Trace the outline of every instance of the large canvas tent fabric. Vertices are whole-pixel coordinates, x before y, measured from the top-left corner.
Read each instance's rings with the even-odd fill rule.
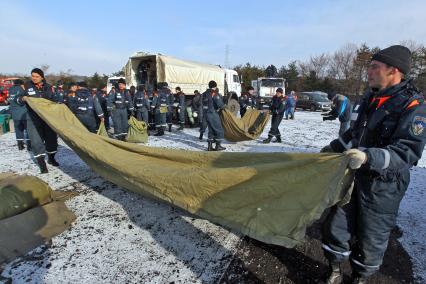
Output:
[[[35,248],[41,245],[46,241],[68,229],[76,217],[64,204],[64,200],[74,195],[74,193],[66,192],[55,192],[45,183],[36,177],[6,173],[0,173],[0,263],[7,262],[25,254]]]
[[[254,140],[260,136],[269,120],[270,116],[268,112],[261,112],[257,110],[253,109],[248,109],[242,118],[238,118],[230,111],[226,109],[221,112],[221,120],[223,127],[226,140],[233,142],[236,142],[250,140]]]
[[[303,239],[306,227],[321,216],[325,209],[341,201],[348,193],[352,178],[347,169],[348,158],[343,155],[326,153],[317,154],[307,153],[236,153],[189,151],[150,147],[123,142],[90,133],[64,105],[53,103],[44,99],[28,98],[28,103],[94,171],[103,177],[127,190],[164,201],[219,224],[224,225],[258,240],[288,247],[294,246]]]

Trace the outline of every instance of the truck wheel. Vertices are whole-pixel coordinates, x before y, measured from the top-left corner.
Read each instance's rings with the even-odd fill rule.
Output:
[[[314,112],[316,111],[316,106],[315,105],[311,105],[310,110]]]

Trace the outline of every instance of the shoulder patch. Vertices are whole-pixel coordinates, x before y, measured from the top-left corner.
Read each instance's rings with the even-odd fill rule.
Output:
[[[422,135],[425,131],[426,125],[426,117],[422,116],[415,116],[412,122],[411,128],[414,135],[418,136]]]

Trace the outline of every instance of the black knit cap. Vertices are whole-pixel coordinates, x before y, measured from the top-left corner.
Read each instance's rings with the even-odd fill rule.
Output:
[[[279,93],[283,94],[283,89],[282,88],[278,88],[277,87],[276,92],[280,92]]]
[[[410,73],[411,63],[411,54],[410,50],[406,47],[399,45],[394,45],[379,51],[373,55],[372,60],[376,60],[384,63],[393,67],[397,68],[404,74]]]
[[[121,78],[118,80],[118,84],[123,83],[121,84],[126,84],[126,83],[125,79]]]
[[[40,68],[34,68],[33,70],[32,68],[31,74],[34,73],[38,74],[39,75],[43,78],[45,78],[44,73]]]
[[[216,88],[217,87],[217,83],[216,82],[212,80],[212,81],[209,82],[208,85],[209,88]]]

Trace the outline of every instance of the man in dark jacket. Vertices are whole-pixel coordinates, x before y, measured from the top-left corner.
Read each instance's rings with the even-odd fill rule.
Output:
[[[26,132],[27,130],[27,119],[26,117],[27,113],[27,109],[25,105],[21,105],[17,103],[17,97],[24,95],[25,89],[23,80],[18,79],[14,81],[14,85],[9,89],[8,102],[11,106],[9,107],[12,117],[14,123],[16,140],[17,140],[17,145],[19,150],[24,150],[24,143],[26,140],[28,150],[31,150],[31,145],[30,141]]]
[[[248,109],[255,109],[256,107],[256,102],[253,96],[254,96],[254,88],[252,87],[248,87],[247,92],[247,94],[245,94],[241,95],[239,99],[240,109],[240,114],[241,118],[242,118]]]
[[[75,114],[80,121],[90,132],[95,133],[97,132],[98,126],[97,119],[104,122],[104,115],[96,94],[91,93],[87,87],[87,84],[84,82],[78,82],[78,89],[76,92],[76,99],[72,102],[75,104],[72,108]]]
[[[178,130],[182,130],[184,129],[185,121],[185,114],[186,110],[185,99],[185,94],[182,92],[180,87],[176,87],[175,89],[176,93],[176,97],[178,101],[178,105],[179,123],[180,126],[179,126]]]
[[[350,127],[351,116],[352,112],[352,105],[349,99],[345,96],[339,94],[332,93],[328,94],[328,99],[333,102],[332,110],[328,113],[324,114],[323,121],[328,120],[334,120],[338,118],[340,122],[339,136],[343,135]]]
[[[101,85],[97,94],[98,100],[103,112],[104,116],[104,124],[106,129],[109,130],[110,126],[109,119],[108,106],[108,101],[107,86],[105,85]]]
[[[193,108],[195,109],[194,113],[194,117],[198,117],[197,118],[199,125],[199,130],[200,134],[199,136],[199,140],[202,141],[204,132],[206,131],[207,127],[207,123],[206,119],[203,115],[202,100],[202,94],[200,94],[198,90],[194,90]]]
[[[353,271],[351,283],[366,283],[368,277],[379,270],[388,242],[390,232],[395,225],[400,202],[408,187],[410,179],[410,169],[421,157],[426,141],[426,107],[423,95],[408,81],[403,78],[410,72],[411,52],[405,47],[397,45],[381,50],[373,56],[368,71],[368,83],[371,90],[366,93],[360,105],[355,106],[357,118],[352,127],[322,151],[344,152],[349,158],[349,167],[355,171],[354,188],[350,202],[343,206],[333,206],[323,226],[323,246],[324,252],[330,263],[330,275],[327,283],[341,283],[342,279],[340,263],[346,259],[350,259]]]
[[[283,94],[283,89],[281,88],[277,88],[276,93],[272,98],[270,108],[270,112],[272,113],[271,126],[267,139],[263,140],[263,143],[270,143],[273,137],[274,137],[275,135],[276,139],[274,142],[278,143],[282,142],[280,133],[279,128],[279,126],[283,118],[285,109],[285,100]]]
[[[170,112],[170,108],[174,108],[173,107],[172,99],[173,95],[168,87],[168,85],[165,81],[159,84],[159,88],[158,95],[156,92],[153,98],[152,107],[154,107],[155,119],[155,125],[157,129],[157,133],[153,136],[163,136],[166,125],[168,122]],[[169,127],[169,131],[171,131],[171,118],[170,120]]]
[[[210,87],[202,94],[202,98],[201,102],[202,104],[203,116],[206,119],[208,127],[208,146],[207,151],[221,151],[227,149],[221,146],[221,143],[224,138],[224,132],[219,114],[225,107],[221,97],[218,92],[217,87],[217,83],[214,81],[210,81],[208,86]],[[213,148],[213,143],[216,142],[216,146]]]
[[[118,89],[110,92],[108,96],[108,109],[112,114],[112,118],[114,126],[114,136],[119,140],[124,141],[126,137],[129,125],[128,124],[128,112],[133,112],[134,110],[130,94],[126,87],[126,81],[121,77],[118,81]]]
[[[139,85],[136,93],[134,97],[134,101],[133,103],[135,108],[137,120],[142,121],[143,121],[147,124],[148,124],[148,120],[150,108],[150,102],[147,93],[146,93],[144,85]]]
[[[59,103],[64,103],[65,93],[63,88],[63,84],[64,85],[62,80],[59,80],[57,83],[57,85],[55,91],[55,101]]]
[[[38,114],[29,107],[25,102],[27,96],[34,98],[42,98],[55,101],[55,95],[52,86],[46,83],[44,76],[44,72],[38,68],[34,68],[31,72],[31,81],[27,84],[25,92],[22,95],[16,96],[16,102],[20,105],[26,105],[27,109],[27,128],[29,137],[31,141],[32,151],[37,162],[40,168],[40,173],[47,173],[48,171],[45,161],[45,151],[48,155],[48,163],[54,166],[59,166],[59,163],[55,159],[55,155],[57,151],[58,144],[57,139],[57,134],[51,129],[49,125],[42,120]]]

